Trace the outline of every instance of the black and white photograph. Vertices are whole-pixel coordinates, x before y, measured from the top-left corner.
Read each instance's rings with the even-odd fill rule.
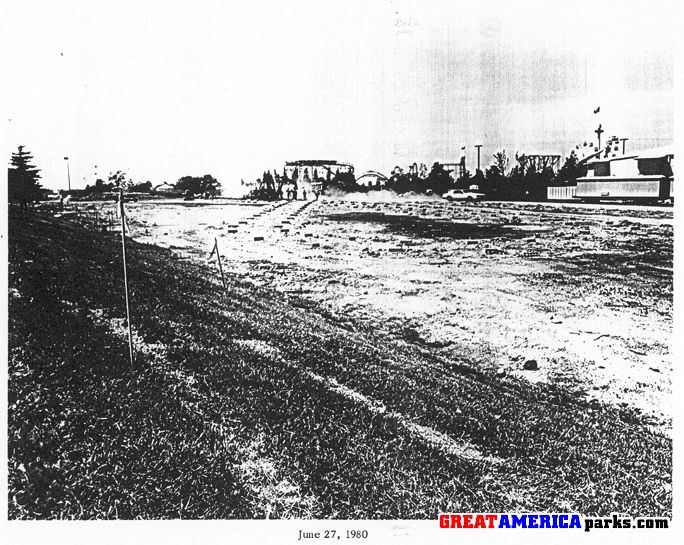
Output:
[[[3,419],[2,541],[9,544],[190,543],[578,543],[675,543],[678,506],[673,497],[679,386],[675,258],[675,62],[682,12],[674,1],[541,2],[376,0],[339,2],[257,0],[2,2],[4,152],[7,171],[2,207]]]

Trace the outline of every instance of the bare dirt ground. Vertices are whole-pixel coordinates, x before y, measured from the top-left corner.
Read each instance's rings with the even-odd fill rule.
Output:
[[[310,203],[128,203],[130,234],[127,256],[135,362],[131,365],[126,335],[120,233],[93,220],[108,216],[113,204],[79,203],[64,212],[11,210],[9,243],[8,420],[9,497],[11,518],[434,518],[438,512],[573,512],[605,516],[614,512],[670,517],[672,497],[669,392],[672,279],[671,211],[662,209],[606,209],[503,203],[454,205],[435,200],[358,202],[358,198]],[[216,236],[223,259],[225,286],[221,284],[215,257],[208,258]]]
[[[321,302],[353,328],[360,324],[407,343],[420,345],[446,358],[533,382],[552,383],[580,395],[639,411],[654,429],[669,435],[671,426],[673,243],[672,208],[536,203],[448,203],[438,198],[375,200],[360,195],[344,199],[271,203],[132,203],[127,205],[132,236],[138,240],[166,246],[194,259],[207,260],[216,236],[226,271],[244,274],[254,282]]]

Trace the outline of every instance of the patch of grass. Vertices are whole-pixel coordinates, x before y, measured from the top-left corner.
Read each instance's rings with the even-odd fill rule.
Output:
[[[662,516],[671,514],[671,441],[650,433],[637,417],[597,404],[588,404],[554,388],[532,386],[483,374],[461,362],[443,361],[426,349],[378,337],[363,327],[350,332],[315,305],[228,277],[228,294],[220,294],[214,270],[182,261],[160,248],[131,243],[130,278],[137,349],[136,368],[128,367],[126,339],[120,328],[124,314],[119,239],[37,216],[11,214],[9,286],[9,502],[11,518],[236,518],[287,517],[340,518],[429,518],[441,511],[573,510],[589,514],[627,513]],[[412,432],[401,421],[417,423],[481,450],[483,459],[456,457]],[[312,378],[312,374],[337,381],[397,414],[380,413]]]

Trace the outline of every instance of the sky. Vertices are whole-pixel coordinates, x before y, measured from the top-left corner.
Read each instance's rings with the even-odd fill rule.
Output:
[[[45,188],[67,187],[66,156],[75,189],[122,169],[135,181],[172,182],[185,175],[214,174],[228,195],[241,194],[240,180],[252,181],[265,170],[282,169],[285,160],[322,158],[354,163],[357,174],[370,169],[388,173],[396,165],[458,161],[464,145],[469,169],[474,170],[477,144],[482,144],[482,164],[487,167],[494,151],[567,155],[576,144],[597,139],[593,131],[601,122],[605,134],[630,138],[627,149],[643,149],[673,143],[673,50],[677,15],[673,2],[649,1],[553,2],[368,1],[324,2],[228,1],[2,2],[5,79],[5,157],[22,144],[34,155]]]

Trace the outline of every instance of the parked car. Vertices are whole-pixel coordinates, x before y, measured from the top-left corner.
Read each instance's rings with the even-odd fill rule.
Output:
[[[461,189],[453,189],[448,191],[441,196],[448,201],[471,201],[480,200],[486,195],[474,191]]]

